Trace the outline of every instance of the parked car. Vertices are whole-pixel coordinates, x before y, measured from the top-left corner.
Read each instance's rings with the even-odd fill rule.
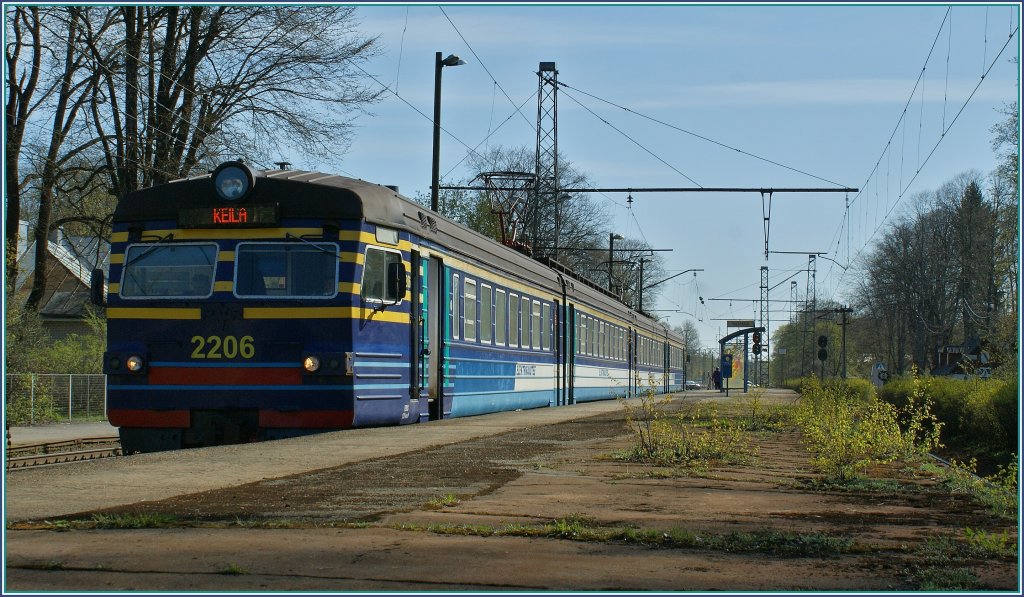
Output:
[[[685,390],[701,390],[701,385],[699,382],[691,380],[686,380],[684,386]]]

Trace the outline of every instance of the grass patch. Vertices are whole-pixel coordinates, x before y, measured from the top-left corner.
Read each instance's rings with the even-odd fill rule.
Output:
[[[56,560],[49,560],[44,562],[26,564],[18,567],[27,569],[49,571],[65,570],[66,566],[64,562]]]
[[[979,579],[970,569],[966,568],[928,567],[915,571],[914,577],[922,591],[949,591],[953,590],[968,591],[979,588]]]
[[[246,575],[250,573],[243,568],[234,564],[229,564],[228,566],[219,572],[219,574],[228,575]]]
[[[976,590],[981,588],[979,578],[969,566],[973,563],[985,566],[993,560],[1014,560],[1017,555],[1017,545],[1007,532],[997,533],[965,528],[962,541],[950,536],[942,536],[929,538],[918,548],[917,553],[923,561],[922,565],[910,569],[910,573],[921,590],[938,591],[963,590]]]
[[[756,451],[751,445],[744,425],[730,418],[720,416],[715,406],[692,404],[683,412],[669,413],[670,395],[657,399],[652,389],[640,393],[634,401],[622,401],[626,414],[626,426],[632,432],[634,441],[630,448],[614,455],[616,459],[662,466],[683,467],[696,470],[706,470],[715,463],[741,464],[749,462]]]
[[[432,525],[425,527],[404,523],[391,528],[450,535],[542,537],[575,541],[623,543],[651,547],[677,549],[695,549],[733,553],[763,553],[783,557],[830,557],[853,552],[854,544],[850,539],[818,533],[804,534],[774,531],[738,532],[723,534],[699,533],[677,528],[666,530],[602,526],[596,520],[577,514],[572,514],[541,525],[512,524],[501,528],[485,525]]]
[[[890,479],[874,479],[862,477],[856,477],[845,480],[840,480],[833,478],[807,479],[801,486],[817,491],[862,492],[869,493],[892,494],[915,490],[898,481]]]
[[[460,498],[456,495],[451,493],[446,494],[446,495],[431,499],[427,504],[428,509],[438,510],[444,508],[454,507],[460,504],[461,502]]]
[[[156,528],[166,528],[180,525],[178,521],[174,516],[161,513],[131,513],[127,514],[94,514],[92,518],[93,528],[102,529],[133,529]]]

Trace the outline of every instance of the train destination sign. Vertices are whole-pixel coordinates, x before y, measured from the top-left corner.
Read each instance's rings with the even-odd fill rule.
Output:
[[[179,226],[183,228],[220,228],[276,225],[278,221],[278,204],[265,204],[261,205],[235,206],[215,206],[199,208],[184,208],[179,211]]]

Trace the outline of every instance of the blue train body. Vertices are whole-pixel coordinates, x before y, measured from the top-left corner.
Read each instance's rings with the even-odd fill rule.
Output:
[[[633,311],[597,287],[552,262],[541,263],[462,227],[382,186],[338,176],[298,171],[257,172],[231,161],[209,175],[169,183],[130,194],[115,210],[107,301],[108,344],[103,367],[108,376],[108,419],[119,428],[126,453],[263,440],[359,426],[382,426],[632,396],[639,391],[669,392],[683,390],[685,359],[683,341],[662,325]]]

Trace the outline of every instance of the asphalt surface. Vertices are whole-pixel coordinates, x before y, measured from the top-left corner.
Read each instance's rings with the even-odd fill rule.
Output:
[[[619,401],[612,400],[559,407],[458,418],[400,427],[349,430],[259,443],[133,455],[115,458],[7,472],[5,482],[5,513],[7,522],[57,518],[83,512],[167,498],[183,494],[223,488],[405,453],[430,447],[446,445],[534,426],[548,425],[623,409]],[[56,426],[51,430],[41,427],[23,431],[18,439],[56,438],[68,433],[80,437],[109,435],[110,426],[84,425]],[[68,466],[76,467],[69,475]]]
[[[4,593],[25,592],[229,591],[238,593],[315,592],[772,591],[860,592],[921,590],[920,570],[935,565],[917,551],[934,538],[956,536],[965,526],[998,535],[1016,532],[966,500],[928,489],[935,481],[901,477],[907,487],[919,483],[919,491],[872,493],[821,491],[806,484],[815,475],[809,455],[794,432],[757,435],[757,457],[745,464],[728,464],[694,475],[659,474],[665,471],[609,457],[630,442],[619,400],[480,416],[390,428],[351,430],[263,443],[146,454],[7,472],[5,476]],[[852,541],[861,547],[847,551],[822,547],[794,557],[760,547],[714,547],[700,542],[748,537],[778,538],[787,532],[813,540]],[[579,540],[573,521],[605,529],[692,533],[698,543],[684,548],[621,540]],[[979,591],[1019,587],[1017,564],[1003,557],[969,563]],[[73,522],[93,520],[96,511],[171,514],[184,524],[138,528],[76,526]],[[16,430],[19,440],[111,435],[109,425],[91,425]],[[743,400],[704,390],[675,395],[673,404],[684,409],[697,403]],[[484,531],[564,524],[559,536]],[[793,401],[794,393],[767,389],[761,403]],[[357,506],[371,506],[374,516],[346,515]],[[430,505],[438,496],[456,496],[452,504]],[[751,408],[744,400],[728,408]]]

